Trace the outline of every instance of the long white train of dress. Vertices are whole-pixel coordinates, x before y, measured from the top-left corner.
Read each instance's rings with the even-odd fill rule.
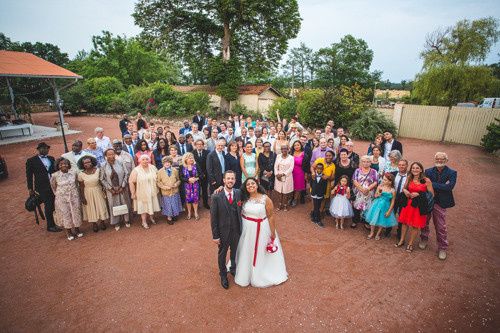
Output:
[[[241,286],[245,287],[249,285],[262,288],[280,284],[284,282],[288,279],[283,251],[277,232],[275,242],[278,246],[278,250],[274,253],[268,253],[265,248],[270,239],[271,232],[268,219],[266,217],[266,209],[265,207],[266,195],[259,201],[248,200],[242,207],[242,232],[239,242],[236,255],[236,268],[235,283]],[[259,223],[260,227],[257,243],[256,241]]]

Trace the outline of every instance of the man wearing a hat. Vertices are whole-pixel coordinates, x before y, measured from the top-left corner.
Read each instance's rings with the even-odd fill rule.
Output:
[[[115,151],[115,159],[123,164],[128,174],[130,174],[134,167],[135,167],[134,158],[128,151],[123,149],[124,146],[120,140],[116,139],[114,139],[112,143],[114,151]]]
[[[130,134],[125,134],[123,137],[123,144],[122,149],[128,153],[133,157],[134,157],[136,152],[135,149],[135,145],[133,144],[132,137]]]
[[[44,204],[44,210],[47,222],[47,230],[50,232],[58,232],[63,230],[59,228],[55,225],[53,216],[54,208],[54,201],[55,197],[50,185],[50,179],[51,175],[55,170],[55,161],[54,157],[48,155],[50,147],[44,142],[40,142],[37,146],[38,154],[30,158],[26,162],[26,171],[27,185],[30,195],[33,195],[35,192],[39,194],[40,198]]]

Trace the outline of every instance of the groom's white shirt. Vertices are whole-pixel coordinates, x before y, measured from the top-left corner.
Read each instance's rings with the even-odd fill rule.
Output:
[[[228,200],[229,202],[229,195],[230,193],[233,201],[234,199],[234,191],[232,188],[230,192],[228,192],[224,187],[224,190],[226,197]]]

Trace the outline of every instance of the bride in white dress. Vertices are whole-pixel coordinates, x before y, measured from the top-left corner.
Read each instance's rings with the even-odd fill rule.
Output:
[[[239,242],[236,255],[236,268],[235,283],[244,287],[251,285],[255,287],[267,287],[280,284],[284,282],[288,279],[282,247],[276,231],[273,213],[273,204],[270,198],[265,195],[265,191],[261,189],[254,178],[248,178],[244,183],[242,187],[242,232]],[[277,251],[273,253],[269,253],[266,248],[271,239],[274,239],[274,244],[278,247]]]

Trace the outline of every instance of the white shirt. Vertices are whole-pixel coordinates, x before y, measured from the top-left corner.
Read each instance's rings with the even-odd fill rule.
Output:
[[[392,142],[393,144],[392,140],[391,142],[386,141],[384,145],[384,157],[387,161],[389,159],[389,155],[391,151],[392,147]]]
[[[405,183],[407,178],[407,174],[404,174],[402,175],[398,172],[395,178],[395,184],[394,182],[395,190],[398,190],[398,185],[400,181],[402,182],[400,187],[398,193],[401,193],[404,187],[404,183]]]
[[[100,139],[97,137],[95,137],[96,142],[97,146],[98,147],[99,147],[104,151],[109,148],[112,148],[111,142],[109,137],[105,136],[103,136],[102,139]]]
[[[193,137],[193,142],[197,142],[196,141],[201,139],[202,140],[205,142],[206,141],[205,136],[202,131],[198,131],[195,133],[191,132],[191,133]]]
[[[251,142],[253,147],[255,147],[255,143],[256,139],[257,139],[255,135],[251,137],[249,136],[247,136],[247,142]]]
[[[231,190],[229,193],[224,187],[224,190],[226,197],[228,200],[229,202],[229,194],[231,194],[231,198],[234,202],[234,190]]]

